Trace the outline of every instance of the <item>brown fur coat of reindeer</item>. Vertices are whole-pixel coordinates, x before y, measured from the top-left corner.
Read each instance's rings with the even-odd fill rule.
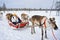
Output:
[[[10,20],[12,19],[10,18],[14,15],[10,13],[7,13],[6,16],[7,19]]]
[[[24,13],[21,14],[21,19],[25,22],[29,21],[28,20],[28,15]]]
[[[22,13],[21,16],[22,21],[24,22],[28,22],[29,21],[28,18],[30,16],[26,15],[28,14]],[[29,22],[28,24],[25,26],[29,26]]]

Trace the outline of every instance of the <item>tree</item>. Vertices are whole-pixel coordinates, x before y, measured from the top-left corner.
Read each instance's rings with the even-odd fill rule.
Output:
[[[56,7],[55,8],[59,10],[56,12],[56,16],[59,16],[60,14],[59,9],[60,11],[60,1],[57,1],[56,3]]]
[[[5,12],[6,7],[5,3],[3,3],[2,10],[4,10]]]
[[[1,6],[0,8],[0,12],[2,10]]]

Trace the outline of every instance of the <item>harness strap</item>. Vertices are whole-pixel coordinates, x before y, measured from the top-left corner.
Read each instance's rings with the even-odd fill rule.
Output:
[[[46,19],[45,19],[43,24],[39,24],[41,25],[40,26],[44,25],[45,29],[46,27]]]
[[[44,21],[44,26],[46,29],[46,18]]]
[[[52,34],[55,39],[56,40],[57,40],[57,39],[53,31],[53,28],[52,30]]]

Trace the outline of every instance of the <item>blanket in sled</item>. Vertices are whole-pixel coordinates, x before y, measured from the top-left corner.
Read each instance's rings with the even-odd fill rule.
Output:
[[[12,27],[17,29],[18,28],[24,28],[26,25],[27,24],[30,22],[25,22],[19,23],[15,25],[10,21],[8,21],[8,22],[11,28]]]

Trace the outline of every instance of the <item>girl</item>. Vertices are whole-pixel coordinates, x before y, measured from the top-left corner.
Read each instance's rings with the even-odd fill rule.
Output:
[[[21,21],[17,15],[15,14],[14,13],[11,19],[11,22],[16,25],[16,24],[21,23]]]

